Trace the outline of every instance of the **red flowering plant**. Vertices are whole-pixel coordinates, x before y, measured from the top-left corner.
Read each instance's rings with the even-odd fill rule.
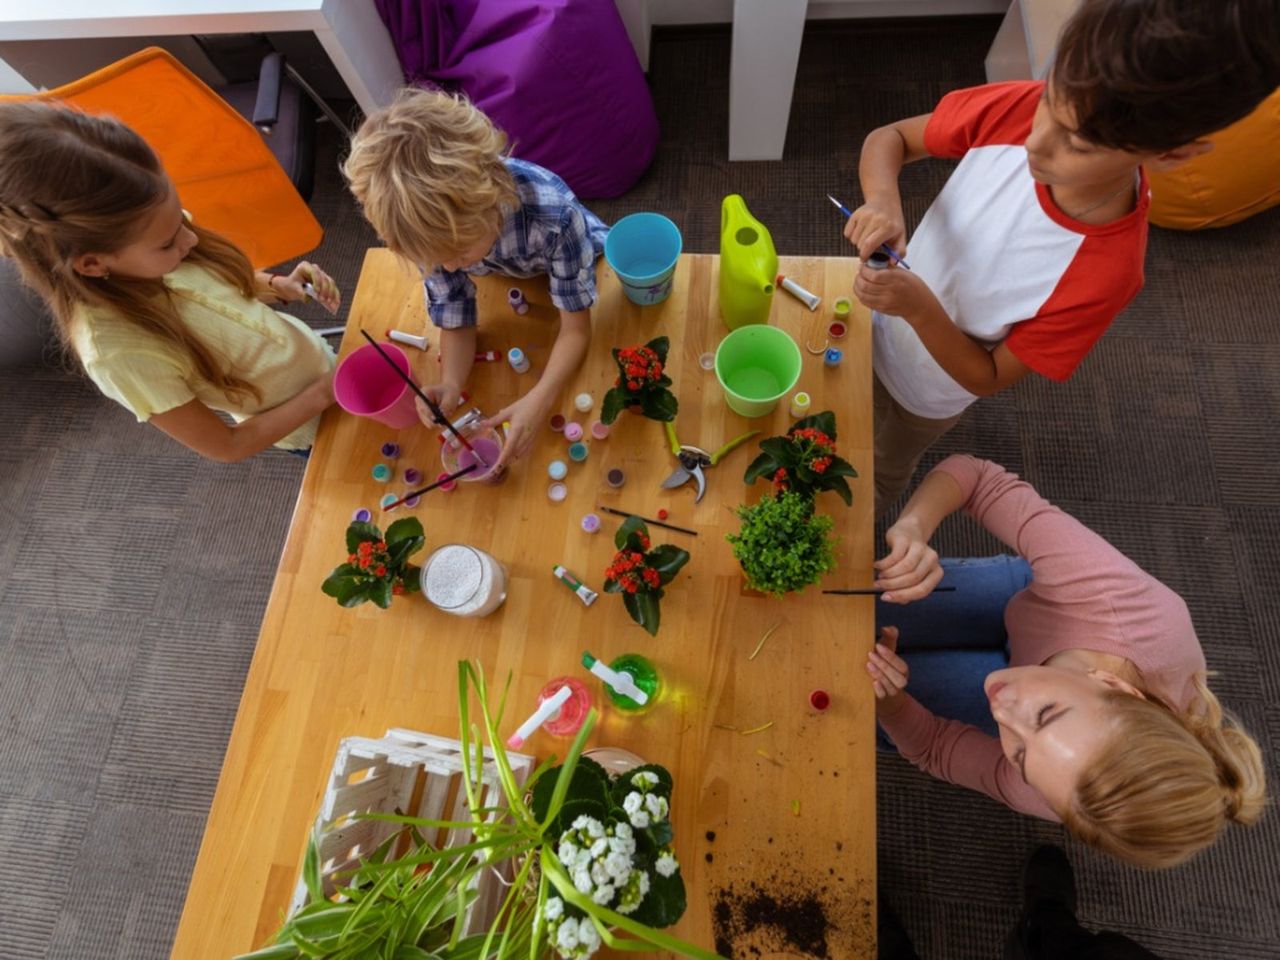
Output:
[[[677,398],[668,388],[673,382],[664,372],[670,342],[664,335],[654,339],[642,346],[615,348],[611,351],[619,370],[615,385],[607,391],[603,400],[601,419],[605,424],[612,424],[623,409],[638,407],[638,412],[647,418],[662,421],[670,421],[675,418],[678,408]]]
[[[785,435],[766,439],[759,444],[763,452],[748,466],[743,481],[749,485],[762,476],[771,482],[776,493],[790,491],[812,500],[819,491],[834,490],[848,506],[852,504],[852,494],[846,478],[857,476],[856,470],[845,460],[836,455],[836,430],[834,413],[825,411],[797,421]]]
[[[652,635],[656,635],[660,618],[659,602],[664,594],[663,588],[691,558],[687,551],[669,544],[652,547],[647,526],[640,518],[632,516],[626,519],[614,536],[618,551],[605,572],[605,592],[621,593],[630,617]]]
[[[409,557],[423,546],[425,540],[423,526],[417,518],[407,517],[392,523],[384,535],[373,523],[356,521],[349,525],[346,532],[347,561],[334,569],[322,585],[322,592],[335,598],[340,605],[350,608],[370,600],[383,609],[389,607],[392,597],[419,590],[419,567],[408,563]]]

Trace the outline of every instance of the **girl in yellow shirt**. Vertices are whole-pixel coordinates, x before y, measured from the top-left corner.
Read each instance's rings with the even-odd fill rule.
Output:
[[[316,266],[302,261],[287,277],[254,271],[244,254],[229,241],[191,222],[158,158],[140,136],[116,120],[42,103],[0,103],[0,251],[16,260],[25,282],[46,300],[60,337],[104,394],[199,454],[224,462],[239,461],[272,445],[302,451],[312,444],[317,416],[332,403],[333,352],[305,325],[263,303],[305,300],[304,283],[310,280],[322,305],[335,310],[341,298],[333,280]],[[231,415],[230,425],[215,410]]]

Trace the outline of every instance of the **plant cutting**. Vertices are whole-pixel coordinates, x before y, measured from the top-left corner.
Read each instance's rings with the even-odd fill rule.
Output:
[[[663,588],[690,559],[688,551],[669,544],[652,547],[646,523],[639,517],[631,516],[624,521],[615,535],[615,544],[618,550],[605,572],[605,592],[621,593],[627,610],[632,619],[652,635],[656,635],[660,621],[660,601],[664,594]]]
[[[857,477],[856,471],[849,462],[836,455],[836,434],[835,415],[830,411],[825,411],[798,420],[785,435],[768,438],[760,443],[761,453],[748,467],[744,475],[744,482],[750,484],[762,477],[771,481],[776,491],[790,491],[812,500],[819,492],[830,490],[835,491],[848,506],[852,504],[852,495],[846,477]]]
[[[671,777],[661,766],[647,765],[614,777],[581,753],[599,716],[593,708],[561,764],[542,763],[527,790],[516,783],[499,731],[506,694],[492,707],[479,665],[459,662],[462,780],[469,820],[447,821],[388,814],[362,815],[396,824],[401,829],[348,872],[332,900],[323,895],[316,841],[310,845],[303,866],[309,901],[283,925],[272,944],[239,960],[302,960],[306,958],[394,958],[398,960],[508,960],[512,958],[586,960],[602,945],[621,950],[659,950],[700,960],[714,960],[716,955],[658,930],[677,921],[686,909],[684,885],[671,843],[670,807]],[[510,881],[487,931],[466,935],[467,915],[480,873],[493,869],[507,871]],[[485,762],[496,768],[504,806],[483,797]],[[451,831],[462,833],[454,846],[435,846],[426,838]],[[469,703],[473,692],[479,707],[478,725],[472,723]],[[410,850],[393,859],[390,851],[407,839]]]
[[[388,527],[385,536],[373,523],[356,521],[348,526],[346,533],[347,561],[334,569],[322,585],[322,592],[335,598],[341,606],[350,607],[369,601],[384,609],[390,606],[392,597],[420,590],[419,567],[407,562],[424,544],[424,531],[419,519],[408,517],[396,521]]]
[[[812,499],[792,490],[785,490],[764,497],[753,505],[740,505],[735,511],[741,522],[740,532],[726,536],[751,588],[777,597],[810,586],[835,567],[834,538],[830,535],[835,521],[830,517],[815,514]]]
[[[672,421],[678,412],[678,400],[669,389],[673,381],[664,373],[669,346],[668,338],[663,336],[654,339],[642,346],[613,348],[611,352],[619,371],[615,385],[607,391],[603,400],[601,418],[605,424],[612,424],[623,409],[629,409],[653,420]]]

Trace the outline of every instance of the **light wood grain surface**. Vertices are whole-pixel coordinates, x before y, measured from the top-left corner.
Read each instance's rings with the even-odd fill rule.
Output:
[[[419,595],[396,598],[386,612],[370,604],[347,610],[319,592],[321,581],[345,556],[343,533],[356,507],[376,508],[383,493],[405,490],[403,483],[379,484],[369,475],[382,443],[394,439],[404,447],[398,465],[439,473],[439,443],[427,427],[395,431],[333,408],[326,414],[304,480],[252,662],[174,947],[177,958],[224,957],[263,944],[280,924],[338,742],[347,735],[379,736],[393,726],[457,737],[456,660],[475,657],[496,681],[513,672],[511,729],[529,711],[545,681],[568,673],[586,681],[603,713],[593,742],[624,747],[670,768],[675,778],[672,818],[690,905],[675,934],[738,955],[806,955],[824,940],[830,957],[871,958],[875,953],[874,699],[862,665],[873,635],[873,601],[866,597],[823,597],[816,587],[779,601],[748,593],[724,535],[738,528],[729,508],[764,494],[765,483],[745,488],[741,474],[759,450],[754,440],[709,471],[705,499],[695,506],[692,485],[668,492],[658,487],[675,465],[659,424],[623,413],[607,441],[593,441],[585,464],[569,464],[567,501],[548,502],[546,464],[567,454],[564,438],[548,429],[502,485],[470,484],[426,495],[417,510],[428,540],[417,561],[443,542],[464,542],[488,551],[504,564],[510,577],[507,603],[487,619],[460,619],[437,611]],[[669,335],[680,441],[713,449],[750,428],[778,435],[791,424],[785,400],[771,417],[748,421],[729,411],[715,377],[697,363],[726,333],[717,305],[717,257],[682,256],[669,301],[643,310],[627,302],[603,262],[591,353],[562,399],[561,412],[589,424],[616,372],[608,349]],[[836,518],[840,565],[821,586],[868,586],[873,578],[870,319],[856,301],[842,365],[831,369],[806,351],[800,386],[837,414],[839,452],[858,469],[852,509],[825,493],[818,508]],[[691,551],[692,559],[667,590],[656,639],[629,620],[619,597],[601,591],[619,519],[603,515],[603,531],[590,536],[578,524],[598,503],[649,515],[668,508],[671,522],[698,530],[698,537],[651,528],[654,543],[673,542]],[[505,306],[506,279],[478,278],[481,349],[525,348],[534,371],[519,376],[504,362],[476,365],[469,387],[475,403],[492,413],[531,386],[546,360],[558,326],[543,281],[519,281],[534,308],[519,319]],[[418,276],[383,249],[367,254],[341,352],[364,344],[356,329],[421,331],[428,329]],[[770,322],[818,347],[836,295],[848,295],[856,266],[854,259],[783,258],[782,270],[824,299],[816,314],[779,290]],[[665,685],[658,704],[637,718],[606,707],[598,683],[576,664],[585,648],[606,661],[624,652],[640,652],[655,661]],[[789,917],[808,911],[820,940],[790,945],[775,926],[752,929],[743,907],[771,900]],[[603,595],[589,609],[551,575],[560,562]],[[420,383],[438,378],[437,350],[407,350]],[[524,747],[540,757],[563,752],[568,743],[540,731]],[[593,415],[576,416],[571,398],[583,390],[596,397]],[[831,708],[820,715],[807,702],[815,687],[831,692]],[[627,472],[626,486],[612,491],[602,478],[615,465]],[[754,660],[747,659],[768,629],[780,624]]]

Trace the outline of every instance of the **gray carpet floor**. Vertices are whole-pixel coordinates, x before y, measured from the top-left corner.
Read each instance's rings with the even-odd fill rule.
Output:
[[[0,372],[0,568],[10,571],[0,603],[0,868],[0,956],[7,958],[162,958],[168,951],[303,468],[301,460],[272,452],[230,467],[204,462],[107,401],[74,374],[45,366]],[[1280,210],[1226,230],[1188,235],[1152,231],[1146,288],[1067,385],[1035,379],[977,406],[929,459],[966,450],[1014,468],[1186,598],[1215,675],[1211,684],[1261,742],[1274,782],[1280,730],[1280,294]],[[780,163],[727,163],[728,31],[658,32],[649,74],[664,133],[651,171],[624,198],[591,204],[608,221],[642,208],[664,212],[681,224],[689,252],[716,251],[719,197],[740,191],[785,254],[837,255],[847,252],[827,191],[855,203],[857,149],[869,128],[928,110],[945,90],[983,81],[982,62],[997,22],[980,19],[811,25],[802,53],[786,156]],[[994,958],[1018,908],[1021,862],[1039,841],[1065,841],[1079,874],[1081,913],[1092,925],[1125,931],[1165,958],[1280,957],[1280,828],[1273,812],[1252,830],[1236,829],[1192,864],[1157,875],[1122,867],[1063,839],[1062,831],[920,774],[888,756],[878,767],[881,890],[901,915],[923,958]],[[310,256],[353,290],[363,250],[374,242],[335,173],[341,144],[330,130],[323,135],[314,208],[327,229],[325,244]],[[917,221],[949,173],[947,163],[926,161],[908,168],[902,182],[908,218]],[[964,521],[948,521],[938,543],[953,554],[995,553],[998,547]]]

